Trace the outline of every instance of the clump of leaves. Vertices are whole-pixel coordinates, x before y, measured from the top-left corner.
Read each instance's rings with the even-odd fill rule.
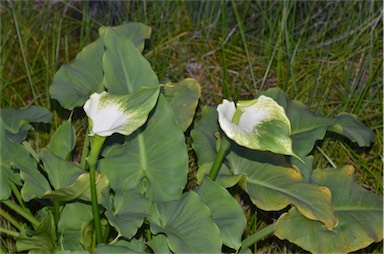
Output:
[[[18,231],[7,232],[16,237],[16,251],[47,252],[75,251],[82,252],[141,252],[182,253],[221,252],[225,246],[235,252],[245,252],[256,240],[253,236],[241,239],[247,222],[243,210],[227,188],[237,185],[247,193],[254,205],[263,210],[276,211],[292,207],[263,231],[264,237],[272,232],[281,239],[286,239],[311,252],[351,252],[382,240],[382,198],[365,190],[355,183],[353,166],[336,169],[314,169],[311,152],[316,141],[324,139],[327,130],[343,135],[360,146],[369,146],[375,134],[352,115],[344,112],[333,118],[323,117],[310,112],[301,102],[291,100],[281,89],[272,88],[250,101],[239,101],[237,109],[204,107],[200,118],[192,124],[200,93],[199,84],[191,78],[179,82],[162,84],[141,52],[151,33],[150,28],[140,23],[127,23],[116,27],[101,27],[97,40],[82,49],[73,63],[62,66],[56,74],[50,89],[51,96],[59,102],[62,107],[71,111],[86,104],[85,110],[89,117],[89,127],[80,161],[72,161],[71,154],[76,144],[76,131],[70,118],[54,132],[46,149],[36,152],[27,144],[27,133],[32,127],[29,122],[49,122],[52,114],[45,109],[34,106],[22,109],[2,109],[0,130],[1,146],[1,199],[4,204],[27,220],[22,226],[9,219]],[[189,158],[185,140],[185,131],[191,126],[192,145],[198,158],[197,188],[184,192],[187,180]],[[38,212],[38,217],[30,211],[25,203],[33,199],[52,201]],[[100,117],[94,119],[96,111],[109,121],[106,126]],[[229,117],[224,124],[219,118],[220,112]],[[256,117],[251,122],[241,116]],[[251,144],[244,142],[244,137],[251,139]],[[101,124],[104,129],[94,128]],[[230,114],[225,110],[236,111]]]

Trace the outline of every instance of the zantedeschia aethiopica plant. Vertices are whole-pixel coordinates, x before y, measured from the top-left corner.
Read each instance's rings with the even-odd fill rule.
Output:
[[[370,146],[374,133],[351,114],[341,113],[334,118],[322,117],[310,112],[302,103],[292,100],[278,88],[268,89],[253,100],[232,102],[225,99],[218,107],[202,106],[198,119],[193,118],[201,95],[198,82],[188,78],[175,83],[160,84],[150,64],[141,54],[145,39],[149,38],[152,29],[140,23],[127,23],[117,27],[104,27],[99,30],[99,38],[81,50],[73,63],[63,65],[57,72],[50,88],[51,96],[70,112],[82,106],[88,119],[88,129],[75,128],[74,119],[68,119],[54,132],[48,145],[36,152],[29,143],[30,122],[49,122],[52,116],[46,109],[34,106],[22,109],[2,109],[0,129],[1,161],[0,195],[2,204],[23,217],[26,223],[22,225],[1,209],[1,214],[16,230],[1,228],[1,232],[16,237],[16,250],[44,253],[72,252],[87,253],[145,253],[217,253],[226,252],[237,253],[250,252],[257,241],[273,233],[281,239],[286,239],[307,250],[316,253],[353,252],[383,239],[382,198],[357,185],[353,179],[354,168],[350,166],[334,169],[315,169],[311,153],[316,141],[324,139],[326,131],[333,131],[346,137],[362,146]],[[253,234],[244,232],[247,221],[241,205],[242,201],[266,211],[285,211],[272,223]],[[197,161],[196,183],[189,185],[193,178],[188,175],[190,162]],[[36,213],[31,211],[26,203],[32,199],[39,199],[33,205],[42,209]],[[192,157],[185,140],[190,141],[197,157]],[[74,148],[84,145],[80,153]],[[244,193],[249,196],[239,202]]]

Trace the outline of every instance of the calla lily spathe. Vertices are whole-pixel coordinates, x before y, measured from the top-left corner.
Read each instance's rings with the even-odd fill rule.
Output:
[[[218,120],[221,128],[228,137],[240,145],[251,149],[263,151],[270,151],[276,153],[296,156],[292,150],[292,142],[290,138],[291,130],[290,122],[283,108],[271,98],[263,95],[256,99],[247,101],[240,101],[236,104],[224,99],[223,103],[217,106],[218,116]]]
[[[159,88],[155,88],[151,89],[147,88],[143,88],[135,92],[125,95],[113,95],[106,92],[92,94],[84,105],[84,110],[89,118],[90,126],[90,136],[96,135],[104,137],[110,136],[114,133],[119,133],[127,136],[140,127],[146,122],[148,115],[155,105],[157,101],[159,93]]]

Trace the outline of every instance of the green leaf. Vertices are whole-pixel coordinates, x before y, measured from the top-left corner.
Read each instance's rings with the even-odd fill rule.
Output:
[[[124,237],[128,239],[132,238],[137,232],[143,223],[145,217],[149,214],[149,210],[151,206],[151,202],[140,194],[132,191],[119,191],[115,192],[114,196],[104,193],[102,203],[106,210],[105,214],[110,224],[115,228],[119,235]]]
[[[1,200],[7,200],[11,193],[11,189],[9,185],[8,181],[12,179],[12,181],[21,186],[21,181],[20,176],[18,171],[13,169],[11,165],[17,153],[19,155],[29,156],[27,151],[19,144],[14,143],[8,138],[6,134],[5,125],[2,118],[0,118],[0,163],[0,197]]]
[[[359,146],[369,146],[374,138],[375,135],[373,131],[365,126],[363,123],[358,120],[356,116],[351,114],[345,113],[341,113],[336,116],[335,120],[335,124],[330,126],[328,129],[329,130],[345,136],[354,142],[358,143]]]
[[[144,40],[150,37],[151,29],[148,27],[139,23],[127,23],[116,27],[101,27],[99,31],[100,37],[95,41],[83,48],[77,56],[73,63],[63,65],[55,74],[53,82],[50,87],[50,93],[53,99],[58,100],[62,107],[70,110],[83,105],[90,95],[96,92],[101,93],[104,89],[103,83],[104,77],[103,57],[105,50],[105,36],[106,30],[111,30],[115,31],[115,35],[119,37],[123,37],[126,41],[132,40],[134,44],[141,52],[144,46]],[[115,85],[111,84],[106,86],[106,88],[110,88]],[[108,91],[113,93],[116,89],[113,88]],[[122,71],[126,71],[125,66]],[[135,65],[136,67],[140,67],[140,65]],[[150,84],[142,84],[148,86]],[[138,50],[134,48],[139,54]],[[111,39],[113,40],[117,37]]]
[[[226,159],[221,168],[218,176],[216,180],[219,184],[225,187],[230,187],[239,182],[240,186],[249,194],[252,201],[255,205],[261,209],[270,211],[275,210],[280,210],[293,203],[304,214],[309,218],[322,221],[327,228],[331,228],[335,226],[337,222],[331,206],[331,195],[327,188],[303,182],[300,172],[289,165],[284,156],[268,152],[251,150],[232,142]],[[193,139],[193,146],[198,157],[198,164],[203,166],[206,170],[206,165],[210,165],[216,157],[216,140],[213,134],[218,129],[218,125],[216,121],[217,117],[212,109],[203,111],[201,120],[196,124],[194,129],[191,134]],[[200,168],[198,174],[201,178]]]
[[[90,249],[93,239],[93,234],[88,237],[83,237],[83,233],[87,227],[88,223],[92,221],[93,217],[92,212],[92,207],[88,204],[78,202],[66,204],[62,211],[61,210],[60,219],[58,225],[58,230],[60,237],[60,244],[64,250],[79,251],[86,249],[90,251]]]
[[[57,252],[60,248],[56,245],[57,241],[55,226],[52,214],[49,212],[44,218],[41,222],[38,227],[30,237],[27,233],[28,228],[24,225],[20,233],[20,235],[16,240],[16,249],[18,252],[25,251],[29,251],[28,253],[34,254],[34,253],[38,254],[43,253],[53,253]]]
[[[308,154],[312,150],[314,145],[317,140],[321,140],[325,137],[326,129],[335,122],[332,119],[316,115],[307,109],[301,102],[290,99],[287,94],[278,88],[267,89],[263,94],[272,98],[284,108],[287,116],[289,118],[291,125],[291,136],[293,144],[293,149],[296,154],[303,157]]]
[[[332,231],[327,230],[318,222],[310,220],[303,216],[294,208],[280,217],[276,225],[275,235],[281,239],[286,239],[309,251],[316,253],[342,253],[353,252],[366,247],[372,243],[381,241],[383,238],[383,201],[382,197],[371,193],[355,183],[354,176],[354,169],[351,165],[340,169],[318,169],[313,171],[312,181],[318,184],[327,186],[332,191],[332,204],[339,223]]]
[[[145,40],[150,38],[151,34],[151,27],[149,27],[141,23],[133,22],[129,22],[118,26],[112,27],[111,28],[118,32],[118,33],[131,40],[134,44],[137,49],[141,52],[143,51],[145,43]],[[99,34],[102,36],[105,32],[107,28],[108,27],[100,27],[99,30]]]
[[[138,190],[147,197],[155,201],[166,201],[178,199],[181,195],[187,181],[188,165],[188,156],[183,132],[175,121],[174,113],[161,94],[157,104],[147,123],[131,135],[126,138],[126,142],[122,145],[116,145],[112,147],[104,154],[104,158],[100,160],[100,171],[107,176],[110,182],[111,186],[115,191],[124,190]]]
[[[176,83],[168,83],[164,85],[164,95],[170,105],[174,111],[177,121],[184,131],[186,131],[192,122],[194,117],[196,108],[201,94],[200,86],[196,80],[188,78]]]
[[[218,147],[217,141],[214,135],[220,135],[220,129],[218,123],[218,118],[216,109],[213,107],[204,106],[201,111],[201,118],[194,123],[194,127],[191,131],[191,136],[193,141],[192,146],[197,156],[198,161],[199,169],[196,176],[199,184],[202,181],[205,175],[208,174],[216,157],[217,153],[216,147]],[[220,171],[225,170],[226,165],[222,164]],[[236,184],[238,180],[232,184],[232,186]]]
[[[188,192],[179,200],[162,203],[158,203],[157,206],[158,210],[151,215],[150,220],[150,224],[151,230],[154,234],[163,233],[167,235],[169,248],[175,253],[221,253],[222,240],[220,236],[220,232],[217,226],[212,219],[210,209],[206,206],[203,203],[197,194],[193,192]]]
[[[158,86],[159,82],[157,77],[148,61],[143,56],[130,40],[121,35],[113,29],[106,28],[104,38],[106,50],[103,57],[103,64],[104,74],[103,85],[107,88],[109,93],[114,94],[124,94],[131,93],[142,87],[155,88]]]
[[[20,169],[20,176],[24,183],[21,190],[21,195],[24,201],[29,201],[34,198],[41,198],[46,191],[50,191],[51,188],[47,180],[40,172],[37,167],[36,163],[29,155],[27,151],[26,151],[18,155],[18,159],[13,162],[14,167]]]
[[[249,195],[253,203],[262,210],[273,211],[280,210],[291,204],[295,205],[300,212],[310,219],[320,221],[324,224],[326,228],[331,229],[336,226],[337,220],[334,214],[331,204],[331,192],[325,187],[303,182],[300,171],[288,166],[280,166],[267,163],[259,162],[260,158],[264,157],[264,161],[269,155],[272,162],[275,156],[261,153],[247,151],[241,147],[236,147],[227,157],[231,171],[234,176],[243,174],[243,178],[240,181],[240,185]]]
[[[327,129],[334,131],[347,137],[361,146],[361,145],[365,146],[370,144],[374,136],[372,131],[355,118],[357,117],[350,114],[344,113],[339,114],[336,118],[322,117],[311,112],[300,102],[290,99],[283,91],[278,88],[273,88],[264,92],[263,94],[272,98],[283,107],[291,123],[292,131],[291,137],[293,142],[293,151],[300,156],[303,157],[310,153],[314,145],[317,140],[322,140],[325,136]]]
[[[18,185],[22,185],[22,180],[25,182],[21,190],[22,197],[26,202],[35,197],[41,197],[45,191],[50,190],[49,183],[39,171],[35,162],[30,155],[28,150],[22,145],[10,141],[6,134],[5,126],[1,117],[0,132],[0,184],[0,196],[1,200],[5,200],[9,198],[11,191],[8,181],[11,181]]]
[[[30,107],[18,109],[0,109],[1,118],[3,119],[3,123],[6,130],[6,134],[13,142],[18,143],[26,139],[27,133],[32,127],[29,123],[32,122],[38,122],[49,123],[51,120],[51,114],[46,108],[38,106],[30,106]]]
[[[61,201],[69,201],[75,199],[80,199],[86,201],[91,201],[91,197],[89,181],[90,180],[89,173],[87,172],[80,175],[73,184],[69,185],[69,186],[50,191],[46,191],[43,196],[43,198],[54,198]],[[105,175],[96,173],[96,185],[98,201],[100,202],[102,192],[105,188],[109,187],[109,183],[107,178]]]
[[[168,246],[167,241],[167,236],[163,234],[158,234],[154,236],[153,236],[151,240],[147,243],[151,248],[155,254],[156,253],[170,254],[172,253]]]
[[[246,219],[243,210],[234,198],[230,194],[226,189],[220,186],[209,178],[205,177],[201,184],[196,191],[204,203],[208,206],[211,211],[213,220],[216,223],[220,230],[223,243],[227,246],[236,250],[240,249],[242,235],[244,231],[246,224]]]
[[[71,120],[69,119],[59,126],[59,127],[52,136],[49,145],[48,143],[48,148],[51,152],[57,156],[62,159],[67,160],[71,152],[74,148],[76,144],[76,133],[74,128],[71,123]]]
[[[52,186],[56,189],[67,187],[73,184],[80,175],[85,172],[81,168],[81,167],[73,162],[62,159],[54,154],[48,150],[44,150],[40,157],[44,164],[44,169],[48,176],[50,182]]]
[[[123,240],[119,240],[116,244],[112,245],[102,244],[98,245],[95,249],[95,253],[97,254],[114,253],[144,253],[145,251],[144,247],[144,242],[134,238],[129,241]]]
[[[103,76],[102,58],[104,53],[104,46],[103,39],[99,38],[94,42],[84,47],[77,56],[73,63],[61,66],[54,76],[53,82],[50,87],[50,93],[52,98],[58,100],[62,107],[72,110],[76,107],[82,106],[92,93],[97,92],[102,92],[104,89],[102,84]]]

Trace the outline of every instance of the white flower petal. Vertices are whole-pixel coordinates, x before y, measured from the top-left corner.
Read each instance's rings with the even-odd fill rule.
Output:
[[[129,114],[123,111],[121,105],[115,99],[115,101],[108,99],[104,101],[104,99],[109,95],[105,91],[100,94],[95,93],[91,95],[90,99],[85,103],[84,108],[87,115],[91,118],[93,122],[93,126],[91,131],[91,135],[96,134],[100,136],[109,136],[115,133],[120,133],[124,126],[129,123]]]
[[[234,103],[224,100],[222,104],[218,105],[217,109],[218,113],[218,120],[221,128],[227,136],[238,144],[245,147],[252,149],[264,151],[268,150],[277,153],[296,156],[292,150],[292,142],[289,136],[291,131],[290,122],[285,113],[285,109],[271,98],[265,96],[261,96],[255,100],[243,101],[239,101],[236,108]]]
[[[109,136],[116,132],[127,136],[145,123],[148,117],[148,115],[155,105],[159,94],[159,88],[143,88],[131,94],[123,95],[113,95],[109,94],[105,91],[99,94],[95,93],[91,95],[89,100],[84,105],[84,109],[90,120],[90,135]]]
[[[276,118],[284,118],[288,126],[290,126],[289,119],[286,117],[284,108],[275,102],[272,98],[261,95],[257,100],[252,100],[256,102],[248,107],[248,105],[244,106],[242,105],[242,101],[238,101],[237,105],[243,112],[240,118],[239,125],[243,130],[248,132],[255,131],[255,134],[258,134],[256,126],[261,124],[263,122],[270,121]]]

